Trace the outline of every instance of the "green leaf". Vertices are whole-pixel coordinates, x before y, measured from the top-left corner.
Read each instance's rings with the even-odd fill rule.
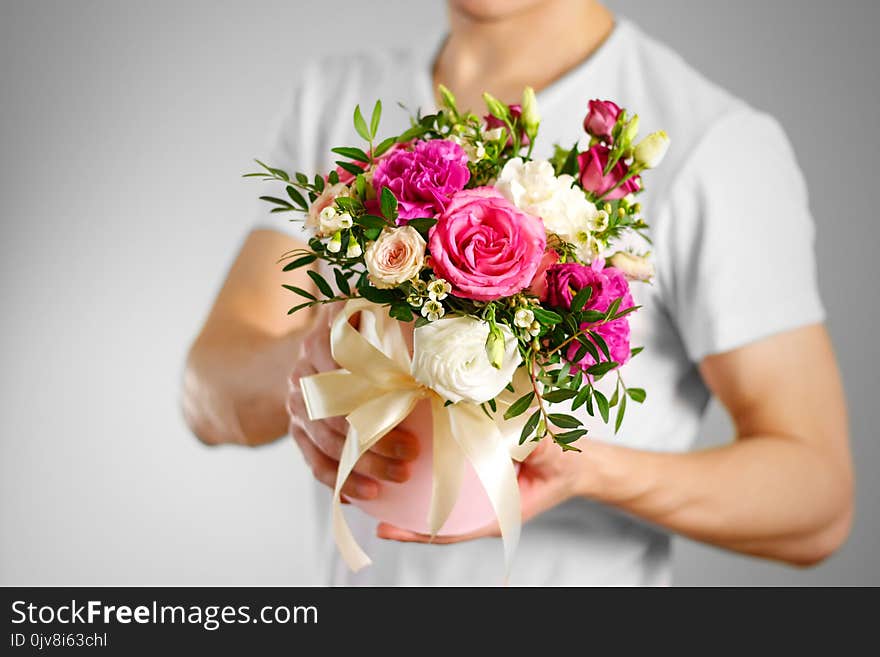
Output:
[[[260,200],[262,200],[279,205],[285,207],[290,208],[294,207],[286,200],[271,196],[259,196]]]
[[[337,147],[330,150],[332,152],[365,164],[369,162],[370,158],[363,150],[353,147]]]
[[[560,173],[576,176],[578,172],[578,152],[577,143],[576,141],[572,148],[569,152],[564,162]]]
[[[498,411],[497,410],[497,405],[495,400],[494,398],[487,401],[488,404],[493,413]]]
[[[616,320],[640,309],[641,306],[636,305],[629,308],[623,310],[618,313],[611,319]]]
[[[611,361],[605,361],[594,365],[587,369],[587,373],[593,376],[599,377],[605,374],[609,371],[617,367],[618,363]]]
[[[589,337],[585,336],[579,336],[577,339],[579,343],[580,343],[593,358],[596,363],[600,361],[599,353],[593,341],[591,341]],[[577,358],[577,362],[581,361]]]
[[[284,284],[283,287],[297,294],[313,301],[317,301],[317,297],[311,293],[301,288],[294,286]]]
[[[629,397],[634,401],[638,403],[643,403],[646,398],[646,391],[641,388],[628,388],[626,391]]]
[[[351,292],[350,284],[345,275],[341,270],[337,269],[333,269],[334,276],[338,287],[342,294],[349,296]]]
[[[535,394],[532,390],[530,392],[516,400],[505,412],[503,416],[505,420],[509,420],[522,414],[527,410],[534,399]]]
[[[383,216],[392,221],[396,220],[398,216],[398,202],[391,190],[386,187],[383,187],[380,196],[380,205]]]
[[[308,183],[308,178],[304,173],[298,172],[295,175],[296,180],[302,185],[307,185]]]
[[[364,118],[361,112],[359,105],[356,105],[354,112],[353,119],[354,127],[357,132],[364,140],[369,141],[371,140],[371,136]]]
[[[375,138],[378,128],[380,121],[382,111],[382,107],[381,100],[377,100],[372,112],[370,124],[370,130],[371,138]]]
[[[592,324],[598,322],[603,321],[605,317],[605,313],[599,311],[593,310],[586,310],[581,313],[580,317],[582,322],[586,322]]]
[[[562,320],[562,316],[552,311],[536,306],[531,308],[537,321],[541,324],[551,326],[560,323]]]
[[[328,175],[328,182],[332,185],[336,185],[339,181],[339,176],[337,171],[333,169]]]
[[[350,162],[342,161],[336,161],[335,163],[341,168],[351,174],[355,176],[362,174],[365,170]]]
[[[522,429],[519,441],[519,444],[523,444],[535,429],[541,416],[540,410],[536,410],[528,419]]]
[[[388,226],[388,222],[384,218],[373,215],[362,215],[359,217],[354,218],[353,222],[366,228],[376,228],[381,229]]]
[[[390,147],[396,143],[396,137],[389,137],[381,142],[374,148],[373,153],[374,157],[379,157],[385,153]]]
[[[609,320],[614,316],[618,309],[620,305],[622,299],[619,297],[612,301],[608,308],[606,312],[606,319]]]
[[[563,414],[549,414],[548,419],[556,426],[562,428],[577,428],[581,426],[581,421],[574,416]]]
[[[592,295],[592,289],[590,286],[586,286],[578,291],[572,299],[571,306],[571,312],[580,312]]]
[[[589,334],[590,336],[595,342],[602,351],[608,361],[612,360],[611,359],[610,352],[607,344],[604,339],[599,333],[594,331],[590,331]],[[599,361],[598,357],[596,360]]]
[[[302,309],[308,307],[310,307],[315,304],[312,302],[306,302],[293,307],[287,311],[287,314],[290,315]]]
[[[584,435],[588,433],[588,429],[577,429],[558,434],[555,437],[556,441],[567,445],[575,441]]]
[[[314,271],[310,270],[306,273],[312,280],[323,294],[328,297],[334,298],[335,294],[332,288],[329,284],[321,275]]]
[[[355,188],[357,196],[363,200],[366,196],[366,180],[364,174],[357,174],[355,181]]]
[[[378,228],[368,228],[364,230],[364,235],[366,239],[372,241],[377,239],[381,233],[382,229]]]
[[[626,397],[625,395],[621,397],[620,402],[617,413],[615,424],[615,434],[618,432],[622,424],[626,408]]]
[[[287,272],[312,263],[317,259],[317,255],[313,254],[308,254],[301,257],[295,259],[288,263],[284,266],[282,271]]]
[[[412,227],[420,233],[425,234],[437,223],[437,219],[428,217],[412,218],[407,223],[407,225]]]
[[[389,315],[393,318],[403,322],[410,322],[413,318],[412,308],[408,304],[405,303],[401,304],[393,304],[389,311]]]
[[[286,189],[288,195],[300,208],[305,209],[309,206],[308,205],[305,200],[301,193],[292,186],[287,186]]]
[[[368,285],[365,285],[359,288],[360,295],[369,301],[379,304],[387,304],[393,302],[397,297],[393,290],[380,289],[372,287]]]
[[[574,399],[571,406],[572,410],[576,410],[580,407],[586,403],[591,394],[592,386],[587,386],[580,389]]]
[[[297,210],[291,206],[282,207],[280,206],[274,208],[270,210],[270,213],[273,214],[283,212],[289,212]]]
[[[619,389],[616,387],[614,392],[609,402],[609,406],[612,407],[616,406],[619,400]]]
[[[320,174],[316,174],[314,178],[314,186],[319,194],[324,190],[325,184],[324,178]]]
[[[568,389],[557,389],[543,394],[542,398],[549,403],[558,403],[572,398],[576,396],[578,392]]]
[[[420,125],[415,125],[397,137],[396,140],[399,143],[405,143],[417,138],[424,134],[427,130]]]
[[[643,346],[638,346],[640,347],[636,347],[631,350],[631,358],[637,355],[642,352],[644,348]]]
[[[594,395],[597,407],[604,422],[607,423],[609,419],[609,404],[607,398],[599,391],[595,389]]]

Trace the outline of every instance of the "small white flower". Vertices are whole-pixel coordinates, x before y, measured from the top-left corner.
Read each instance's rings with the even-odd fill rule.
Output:
[[[522,308],[517,310],[514,316],[514,323],[517,327],[524,328],[529,328],[535,320],[533,311],[528,308]]]
[[[332,253],[338,253],[342,247],[341,232],[338,231],[333,234],[333,236],[327,246],[327,250]]]
[[[346,213],[340,213],[337,218],[339,228],[344,230],[352,227],[353,223],[353,220],[350,214]]]
[[[538,321],[534,321],[529,328],[530,335],[534,337],[538,336],[541,330],[541,325]]]
[[[487,141],[496,141],[500,139],[502,135],[503,131],[503,127],[497,127],[490,130],[483,131],[483,138]]]
[[[407,303],[412,306],[417,308],[423,305],[424,299],[422,296],[415,292],[408,295],[407,299]]]
[[[428,299],[421,308],[421,314],[430,321],[436,321],[443,317],[445,313],[443,306],[439,301],[432,299]]]
[[[474,149],[474,159],[478,161],[478,160],[482,160],[486,155],[485,145],[481,142],[476,142]]]
[[[606,230],[609,224],[609,214],[604,210],[599,210],[588,222],[588,229],[592,232],[600,233]]]
[[[436,301],[445,299],[451,290],[451,285],[444,279],[436,279],[428,283],[426,289],[428,294],[431,299]]]
[[[322,235],[331,235],[341,229],[339,218],[340,216],[332,205],[330,205],[322,209],[319,214],[319,220],[318,233]]]

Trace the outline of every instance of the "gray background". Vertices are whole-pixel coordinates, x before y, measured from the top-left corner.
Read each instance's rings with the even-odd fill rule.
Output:
[[[156,2],[0,0],[0,305],[4,324],[0,338],[0,584],[280,584],[313,582],[307,474],[289,440],[257,450],[203,448],[187,433],[178,411],[178,383],[184,354],[253,215],[252,187],[238,177],[264,146],[269,122],[304,55],[328,51],[367,34],[416,34],[421,21],[444,21],[443,2]],[[706,74],[783,121],[809,180],[818,230],[822,289],[850,400],[853,444],[859,477],[857,522],[850,543],[822,567],[801,571],[731,555],[679,540],[674,569],[677,584],[880,584],[880,477],[874,476],[880,455],[874,429],[880,419],[878,393],[876,255],[880,223],[867,193],[877,180],[878,129],[876,124],[879,2],[619,0],[610,4],[674,47]],[[707,445],[731,434],[723,413],[714,407],[706,424]]]

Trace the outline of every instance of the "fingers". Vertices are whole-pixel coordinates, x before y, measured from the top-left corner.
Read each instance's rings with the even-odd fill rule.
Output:
[[[330,488],[334,490],[338,467],[338,463],[319,450],[299,426],[293,425],[291,429],[291,434],[301,451],[315,478]],[[379,483],[358,473],[352,472],[342,488],[342,495],[351,498],[368,500],[377,497],[379,493]]]
[[[414,460],[418,457],[420,450],[419,440],[415,435],[405,430],[398,428],[392,430],[370,449],[371,451],[386,457],[403,461],[410,461]]]
[[[437,544],[449,544],[462,542],[490,536],[499,536],[500,533],[496,522],[476,531],[467,534],[446,536],[437,536],[432,539],[429,535],[414,532],[400,528],[382,521],[377,527],[376,534],[379,538],[401,542],[411,542]]]
[[[404,461],[385,457],[372,451],[367,451],[357,462],[354,468],[355,472],[377,479],[398,482],[405,482],[410,477],[410,466]],[[322,453],[334,461],[338,461],[341,457],[345,439],[344,435],[334,431],[323,421],[314,422],[304,421],[299,424],[307,435]]]

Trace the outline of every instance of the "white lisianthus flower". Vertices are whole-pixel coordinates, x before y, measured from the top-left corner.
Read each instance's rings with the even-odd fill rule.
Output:
[[[486,402],[500,394],[511,380],[521,361],[517,340],[507,326],[497,325],[504,337],[504,350],[499,369],[492,366],[486,352],[486,345],[490,330],[489,323],[474,318],[461,316],[441,319],[415,329],[413,350],[412,375],[418,381],[452,402],[466,401],[478,404]]]
[[[636,145],[633,153],[634,161],[644,167],[649,169],[658,166],[665,156],[670,144],[670,139],[665,131],[659,131],[649,135]]]
[[[417,277],[424,265],[426,246],[425,241],[415,229],[409,226],[404,226],[397,228],[385,228],[376,240],[368,245],[364,257],[369,279],[377,288],[384,289],[393,288],[411,279]]]
[[[520,209],[541,218],[548,233],[555,233],[567,241],[574,243],[578,234],[590,231],[590,225],[596,216],[598,211],[586,198],[581,190],[572,186],[574,179],[568,175],[555,176],[552,164],[546,160],[538,160],[525,162],[520,158],[513,158],[505,164],[495,185],[499,192]]]

